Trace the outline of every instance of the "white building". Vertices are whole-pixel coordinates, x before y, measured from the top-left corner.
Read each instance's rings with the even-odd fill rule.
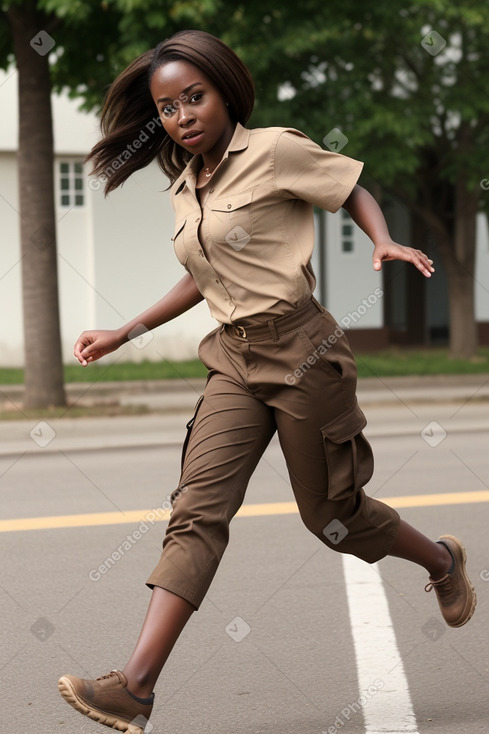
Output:
[[[82,330],[93,328],[117,328],[163,296],[185,273],[175,256],[172,245],[173,221],[166,179],[155,164],[137,173],[120,189],[105,198],[98,182],[89,177],[81,162],[98,138],[98,124],[96,116],[78,111],[79,104],[65,96],[53,96],[57,228],[62,345],[65,363],[72,361],[73,343]],[[384,287],[384,275],[373,271],[371,260],[372,247],[367,237],[350,222],[345,212],[334,215],[318,215],[318,244],[314,264],[319,283],[317,295],[339,321],[352,328],[351,339],[354,346],[382,346],[389,343],[392,333],[402,333],[406,328],[407,301],[404,297],[409,288],[400,270],[394,289]],[[23,364],[23,338],[17,168],[17,73],[13,70],[0,73],[0,104],[3,112],[0,133],[0,219],[1,223],[0,266],[0,366],[19,366]],[[186,314],[156,330],[152,337],[124,347],[123,360],[158,359],[183,359],[196,357],[198,341],[217,324],[210,316],[204,302]],[[477,319],[489,323],[489,247],[486,221],[481,216],[478,256]],[[447,327],[445,283],[438,267],[437,278],[430,281],[423,318],[431,335],[440,327]],[[402,212],[396,214],[392,224],[406,234],[410,231]],[[384,320],[385,301],[384,290],[396,293],[389,307],[388,326]]]

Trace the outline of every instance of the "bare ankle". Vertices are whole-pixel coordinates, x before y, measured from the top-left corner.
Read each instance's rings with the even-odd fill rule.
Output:
[[[148,698],[153,691],[153,684],[148,679],[148,675],[139,675],[128,672],[124,668],[123,672],[127,680],[127,690],[132,694],[140,698]]]
[[[439,556],[436,563],[427,569],[431,578],[437,580],[443,577],[450,569],[452,565],[453,559],[446,546],[440,543],[437,543],[438,548],[440,549]]]

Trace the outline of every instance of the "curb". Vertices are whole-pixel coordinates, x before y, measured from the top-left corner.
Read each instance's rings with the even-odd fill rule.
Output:
[[[485,397],[489,395],[489,374],[481,373],[468,375],[433,375],[390,377],[375,377],[359,378],[357,390],[365,400],[372,393],[385,393],[384,400],[393,399],[402,393],[410,394],[414,393],[424,397],[432,395],[433,399],[441,399],[433,393],[448,392],[466,393],[467,397],[472,397],[476,392]],[[200,396],[206,383],[206,378],[194,378],[192,379],[143,380],[108,382],[86,382],[66,383],[65,388],[68,398],[74,401],[87,401],[90,405],[99,400],[139,396],[143,398],[157,394],[169,397],[175,394],[179,395]],[[24,395],[24,385],[0,385],[0,399],[21,403]]]
[[[13,458],[22,455],[52,454],[67,451],[85,451],[173,446],[181,446],[185,437],[186,424],[205,385],[205,379],[197,380],[146,381],[96,384],[78,383],[69,385],[69,399],[86,406],[117,403],[122,406],[146,405],[150,410],[140,415],[86,416],[73,418],[68,414],[61,418],[48,417],[10,418],[0,422],[0,456]],[[370,438],[389,435],[412,436],[416,428],[408,429],[391,418],[398,407],[419,408],[420,415],[425,407],[455,404],[461,408],[489,400],[489,374],[454,377],[449,376],[412,378],[369,378],[359,380],[358,395],[360,406],[365,409],[368,419],[370,409],[382,410],[390,429],[370,424],[368,431]],[[471,418],[466,418],[454,429],[463,432],[489,430],[489,413],[479,407]],[[22,386],[0,387],[0,399],[13,401],[24,393]],[[85,396],[90,392],[90,402]]]

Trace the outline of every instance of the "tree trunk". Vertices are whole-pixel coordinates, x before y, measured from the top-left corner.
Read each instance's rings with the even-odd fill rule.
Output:
[[[46,17],[36,13],[35,3],[27,1],[10,8],[7,12],[12,28],[18,71],[19,105],[19,141],[18,164],[20,210],[25,358],[25,407],[34,408],[66,405],[64,388],[59,315],[53,161],[54,153],[51,104],[51,87],[47,48],[49,40],[44,31]]]
[[[476,231],[479,200],[479,190],[469,191],[464,177],[460,177],[455,187],[455,216],[452,255],[446,262],[446,269],[449,287],[450,329],[450,355],[455,358],[461,358],[470,359],[476,355],[478,345],[477,326],[475,318],[475,294],[474,290],[475,276]]]
[[[477,328],[475,320],[474,299],[474,279],[473,274],[464,270],[460,270],[456,267],[448,267],[447,273],[449,296],[450,322],[450,356],[454,358],[469,359],[476,355],[478,343],[477,336]]]
[[[476,355],[478,346],[477,325],[475,319],[474,286],[475,278],[476,229],[480,198],[480,189],[470,190],[466,175],[459,175],[455,186],[447,182],[445,191],[450,195],[439,196],[437,201],[417,201],[405,196],[397,188],[394,192],[407,206],[425,222],[437,243],[447,275],[450,321],[450,357],[470,359]]]

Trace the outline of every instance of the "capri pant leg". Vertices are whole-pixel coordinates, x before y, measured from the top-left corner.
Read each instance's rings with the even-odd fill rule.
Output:
[[[319,344],[329,344],[324,354],[315,353],[314,360],[303,362],[303,370],[289,374],[298,376],[297,382],[281,392],[276,404],[275,418],[280,441],[287,465],[291,482],[301,516],[308,529],[324,543],[335,550],[355,555],[372,564],[388,554],[398,532],[400,519],[398,513],[384,503],[368,496],[363,489],[372,476],[374,463],[371,447],[362,432],[367,420],[356,402],[356,367],[346,336],[336,330],[337,324],[328,312],[324,311],[288,338],[281,340],[283,352],[288,351],[297,364],[301,341],[304,348],[302,360]]]
[[[352,437],[341,436],[342,425],[331,426],[331,430],[340,432],[333,435],[316,423],[309,426],[299,424],[284,412],[276,415],[280,441],[286,461],[291,483],[302,519],[308,529],[325,544],[336,551],[352,554],[372,564],[387,555],[398,531],[399,519],[398,513],[384,503],[368,496],[362,487],[370,478],[373,468],[373,460],[370,445],[360,430]],[[359,407],[355,403],[349,414],[356,413]]]
[[[273,410],[251,395],[244,386],[232,378],[220,373],[212,373],[209,379],[195,416],[184,451],[182,472],[163,546],[162,558],[146,583],[151,587],[160,586],[184,598],[198,608],[203,600],[216,571],[229,539],[229,523],[242,504],[249,479],[276,429]]]

